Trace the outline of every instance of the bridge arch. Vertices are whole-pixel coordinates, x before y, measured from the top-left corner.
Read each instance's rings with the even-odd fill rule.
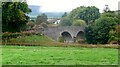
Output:
[[[38,29],[38,30],[35,31],[38,32],[38,31],[43,33],[43,34],[48,36],[57,41],[59,40],[59,37],[63,37],[64,38],[66,42],[77,42],[76,38],[80,39],[78,38],[82,38],[86,39],[82,36],[85,36],[85,30],[84,32],[85,28],[81,26],[59,26],[57,27],[50,27],[44,28],[44,31],[42,31]]]
[[[85,37],[85,33],[83,31],[79,31],[76,36],[77,40],[79,39],[83,39],[84,41]]]
[[[61,33],[62,39],[63,37],[64,42],[72,42],[72,36],[69,32],[65,31]]]

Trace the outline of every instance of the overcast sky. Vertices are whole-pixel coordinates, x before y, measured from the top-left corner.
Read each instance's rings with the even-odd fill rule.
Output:
[[[77,8],[75,7],[84,6],[95,6],[100,9],[100,12],[102,12],[105,6],[105,4],[108,4],[110,9],[113,10],[118,10],[118,3],[120,0],[27,0],[27,3],[30,5],[37,5],[41,6],[41,11],[44,12],[63,12],[72,11],[70,10]]]

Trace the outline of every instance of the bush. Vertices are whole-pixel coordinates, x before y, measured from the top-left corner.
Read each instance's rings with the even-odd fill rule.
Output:
[[[32,29],[35,25],[33,22],[29,22],[27,23],[28,29]]]
[[[85,26],[86,28],[86,24],[84,20],[74,20],[73,26]]]
[[[61,35],[58,40],[59,42],[64,43],[64,39]]]
[[[18,36],[22,36],[22,34],[18,33],[4,33],[2,36],[2,42],[6,42],[7,41],[8,42],[10,38],[17,38]]]
[[[107,44],[109,39],[110,39],[109,32],[113,29],[116,24],[117,26],[117,23],[115,19],[111,17],[102,17],[98,19],[95,21],[95,23],[88,25],[88,27],[86,29],[86,39],[89,44]]]
[[[81,44],[85,43],[85,40],[83,39],[78,39],[77,42]]]
[[[10,42],[8,41],[12,38],[22,37],[24,36],[37,35],[42,35],[40,33],[30,32],[25,32],[19,33],[15,32],[17,33],[3,33],[2,36],[2,42]]]
[[[112,29],[109,33],[109,38],[110,36],[109,41],[110,43],[119,43],[120,45],[119,41],[120,43],[120,25],[115,25],[114,28],[116,29]],[[115,41],[116,41],[117,42],[115,42]]]
[[[67,17],[63,17],[60,22],[59,25],[62,26],[71,26],[72,24],[71,20],[69,20],[71,19]]]
[[[110,41],[112,42],[108,42],[111,44],[118,44],[118,41]]]

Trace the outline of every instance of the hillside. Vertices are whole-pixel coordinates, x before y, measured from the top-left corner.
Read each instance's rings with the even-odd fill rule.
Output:
[[[46,15],[51,18],[59,18],[65,13],[63,12],[45,12]]]

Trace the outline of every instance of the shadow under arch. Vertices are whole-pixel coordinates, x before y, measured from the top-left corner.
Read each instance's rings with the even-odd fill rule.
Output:
[[[82,39],[84,40],[85,38],[85,33],[83,31],[79,31],[76,36],[76,38],[77,40]]]
[[[62,39],[63,37],[64,42],[72,42],[72,37],[70,33],[66,31],[65,31],[61,33]]]

